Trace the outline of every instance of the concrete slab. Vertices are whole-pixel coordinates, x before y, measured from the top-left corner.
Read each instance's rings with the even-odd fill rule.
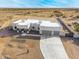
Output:
[[[69,59],[69,57],[68,57],[63,45],[61,41],[60,37],[56,37],[46,38],[48,39],[45,38],[44,40],[43,36],[40,41],[40,48],[45,59]]]

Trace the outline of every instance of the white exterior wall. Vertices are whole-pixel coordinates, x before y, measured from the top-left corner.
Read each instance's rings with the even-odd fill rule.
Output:
[[[54,33],[54,31],[52,31],[52,36]]]
[[[25,26],[17,25],[17,28],[22,29],[27,29],[27,26],[23,25]]]
[[[52,31],[53,29],[53,27],[48,27],[40,26],[40,30],[47,30]]]
[[[61,29],[61,27],[53,27],[53,31],[60,31]]]
[[[61,29],[61,27],[40,27],[40,30],[44,30],[55,31],[60,31]]]
[[[53,27],[44,27],[42,26],[40,27],[40,34],[44,34],[42,33],[43,31],[47,31],[47,32],[49,31],[52,32],[50,33],[52,35],[54,34]],[[49,33],[48,33],[49,34]]]
[[[17,30],[15,28],[16,25],[17,28],[17,25],[16,24],[12,24],[12,25],[13,30]]]
[[[62,32],[62,31],[58,34],[61,36],[65,36],[65,32]]]
[[[15,30],[16,30],[14,25],[13,27],[12,25],[12,29]]]
[[[39,24],[32,23],[30,24],[30,28],[31,30],[33,26],[34,27],[36,31],[37,29],[38,31],[39,25]]]
[[[53,31],[45,30],[41,30],[41,33],[40,34],[47,36],[51,36],[54,32]]]
[[[13,23],[12,26],[15,31],[15,26],[20,29],[27,29],[28,27],[28,25],[20,25]]]

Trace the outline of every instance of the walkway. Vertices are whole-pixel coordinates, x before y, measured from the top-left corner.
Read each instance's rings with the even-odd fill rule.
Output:
[[[45,59],[69,59],[67,55],[63,45],[60,38],[61,37],[57,37],[45,38],[42,37],[40,41],[40,48]]]

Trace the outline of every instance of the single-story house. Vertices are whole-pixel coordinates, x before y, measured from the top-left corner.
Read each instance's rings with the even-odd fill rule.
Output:
[[[12,25],[11,25],[13,30],[19,33],[25,33],[36,34],[49,35],[59,35],[61,28],[61,24],[58,22],[53,22],[45,20],[38,20],[32,19],[29,19],[25,20],[18,20],[13,22]]]

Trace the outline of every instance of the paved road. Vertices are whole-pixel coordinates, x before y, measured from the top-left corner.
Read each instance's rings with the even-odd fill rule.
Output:
[[[43,36],[40,41],[40,48],[45,59],[69,59],[69,57],[67,55],[63,45],[61,41],[60,37],[56,37],[46,38],[48,39],[45,38],[44,40]]]

